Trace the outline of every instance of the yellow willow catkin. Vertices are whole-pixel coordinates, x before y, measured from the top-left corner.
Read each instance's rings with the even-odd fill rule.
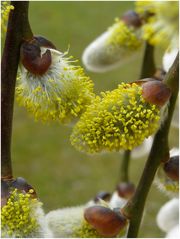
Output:
[[[82,59],[85,66],[89,70],[95,72],[105,72],[124,64],[127,60],[131,59],[142,46],[143,45],[143,41],[141,37],[141,28],[136,28],[132,26],[127,26],[125,22],[117,18],[113,24],[107,30],[87,46],[83,53]]]
[[[14,9],[14,6],[10,5],[8,1],[2,1],[1,4],[1,22],[2,36],[7,30],[7,24],[8,18],[10,11]]]
[[[115,23],[107,30],[112,33],[111,34],[110,33],[106,43],[107,45],[111,45],[111,48],[116,47],[124,48],[124,50],[127,50],[134,51],[138,49],[142,46],[142,40],[140,37],[139,31],[137,30],[132,26],[128,26],[121,20],[117,18],[115,19]]]
[[[160,113],[159,108],[155,105],[145,102],[142,96],[142,87],[134,83],[132,84],[127,84],[123,83],[118,86],[118,88],[110,92],[102,93],[102,98],[96,97],[93,103],[88,107],[86,112],[82,115],[78,123],[74,126],[71,138],[72,145],[79,151],[90,153],[96,153],[104,151],[118,151],[122,149],[130,150],[139,145],[149,136],[155,132],[158,127],[158,122],[160,118]]]
[[[104,237],[102,236],[88,223],[83,219],[81,223],[82,224],[78,226],[80,227],[76,227],[74,228],[74,232],[72,236],[78,238],[100,238]]]
[[[179,22],[179,12],[178,1],[137,1],[136,4],[136,11],[140,14],[146,16],[146,20],[144,25],[142,27],[142,35],[143,39],[147,40],[150,44],[154,45],[158,45],[167,48],[168,46],[173,47],[174,47],[178,46]]]
[[[39,224],[38,226],[37,216],[38,216],[36,212],[37,208],[41,206],[41,204],[37,199],[33,199],[31,198],[31,194],[33,189],[30,189],[30,192],[25,194],[21,193],[16,189],[10,194],[10,196],[5,206],[2,207],[1,214],[1,225],[2,237],[14,237],[18,238],[29,237],[37,230],[38,230]]]

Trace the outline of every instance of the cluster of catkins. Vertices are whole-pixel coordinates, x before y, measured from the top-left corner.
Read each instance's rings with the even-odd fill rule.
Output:
[[[128,219],[123,212],[123,208],[135,193],[135,185],[129,182],[122,182],[118,184],[115,191],[111,194],[107,192],[100,192],[92,199],[86,203],[80,206],[64,208],[51,211],[45,215],[42,208],[42,204],[37,197],[35,190],[27,183],[25,179],[19,177],[10,181],[2,180],[1,189],[2,194],[1,229],[1,233],[2,237],[19,238],[35,238],[33,237],[50,238],[54,237],[57,238],[100,238],[104,237],[109,238],[115,237],[122,238],[126,237],[129,223]],[[170,188],[169,187],[171,181],[171,185],[178,184],[179,176],[179,151],[174,149],[170,151],[170,159],[160,167],[161,175],[158,175],[159,180],[161,180],[160,187],[165,192],[171,197],[175,197],[162,206],[157,216],[157,224],[161,230],[167,233],[166,237],[178,237],[178,207],[179,203],[178,194],[178,189]],[[147,214],[145,210],[144,215]]]
[[[82,152],[93,153],[98,153],[104,151],[118,151],[122,149],[126,149],[131,150],[139,145],[157,130],[160,117],[160,109],[168,99],[170,95],[169,89],[160,81],[152,79],[147,79],[142,82],[126,83],[119,84],[118,88],[112,91],[103,92],[97,96],[93,93],[93,83],[91,79],[86,76],[82,68],[73,64],[76,62],[70,57],[66,57],[67,53],[63,53],[57,50],[53,44],[44,38],[38,36],[22,43],[18,79],[17,77],[16,97],[19,104],[26,107],[28,111],[34,116],[36,120],[40,120],[44,122],[56,120],[65,124],[70,124],[75,123],[71,137],[71,142],[74,147]],[[88,46],[83,55],[83,61],[87,69],[101,71],[112,69],[125,59],[142,47],[144,34],[142,26],[147,25],[152,16],[151,12],[158,7],[154,6],[147,9],[147,5],[144,9],[150,13],[142,14],[142,4],[137,4],[137,11],[129,11],[120,19],[116,19],[115,24],[106,31],[103,35]],[[158,15],[158,12],[153,14],[153,18]]]
[[[129,182],[122,182],[117,185],[116,189],[112,194],[105,192],[101,192],[96,195],[96,197],[85,204],[80,206],[55,210],[49,212],[46,216],[47,224],[52,231],[55,237],[74,237],[87,238],[94,237],[92,238],[101,237],[115,237],[126,238],[129,222],[124,213],[123,209],[127,202],[131,199],[135,192],[135,185]],[[161,207],[157,215],[156,221],[159,228],[166,233],[166,238],[178,238],[179,236],[179,203],[178,193],[179,169],[179,150],[173,148],[170,152],[170,158],[160,166],[161,175],[157,175],[156,183],[159,189],[167,194],[171,199]],[[146,211],[144,211],[142,221],[146,215]]]
[[[116,195],[118,192],[118,203],[114,200],[115,198],[110,193],[104,192],[98,193],[95,198],[83,205],[69,208],[60,209],[52,211],[45,215],[42,208],[42,204],[39,200],[35,191],[26,181],[26,180],[20,177],[8,181],[6,180],[1,180],[2,190],[1,230],[1,237],[12,238],[50,238],[54,237],[59,238],[69,238],[76,237],[81,238],[122,237],[126,234],[128,224],[128,220],[120,211],[120,209],[128,199],[134,192],[134,185],[129,183],[128,184],[124,183],[118,185]]]
[[[77,150],[88,153],[97,153],[105,151],[120,151],[121,149],[130,150],[142,144],[144,140],[154,133],[159,126],[160,110],[167,102],[171,94],[169,88],[161,81],[154,78],[145,79],[131,83],[120,83],[116,89],[95,95],[93,90],[94,86],[92,80],[86,76],[83,69],[75,64],[73,57],[67,57],[68,52],[62,53],[48,40],[40,36],[36,36],[23,42],[20,51],[20,58],[16,89],[16,98],[20,105],[26,107],[27,111],[34,116],[36,120],[46,121],[58,121],[64,124],[74,124],[70,141]],[[125,235],[128,223],[127,219],[120,211],[134,191],[134,187],[130,185],[121,185],[113,195],[110,201],[106,202],[102,199],[105,195],[98,196],[96,200],[80,207],[64,209],[53,211],[45,216],[40,203],[36,196],[34,198],[33,189],[21,178],[17,178],[15,181],[2,183],[3,192],[2,196],[3,200],[1,217],[2,229],[2,237],[116,237]],[[177,49],[178,4],[174,2],[140,1],[136,3],[136,11],[129,11],[121,18],[117,18],[112,26],[85,49],[82,59],[85,66],[88,70],[96,72],[105,72],[117,67],[134,56],[136,52],[142,48],[144,40],[154,45],[160,45],[172,51],[164,57],[165,68],[167,72],[171,63],[167,63],[169,54],[176,54]],[[14,8],[5,6],[5,14]]]

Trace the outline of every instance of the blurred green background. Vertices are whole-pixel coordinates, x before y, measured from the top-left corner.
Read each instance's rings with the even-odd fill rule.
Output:
[[[15,103],[12,149],[13,158],[14,176],[21,176],[27,179],[36,189],[40,198],[44,204],[45,211],[47,212],[51,210],[68,206],[73,206],[85,203],[90,199],[95,196],[97,192],[103,190],[112,192],[119,179],[119,171],[122,154],[118,153],[109,153],[92,156],[87,155],[77,152],[71,145],[69,139],[71,128],[55,123],[45,125],[35,121],[29,116],[24,108],[20,108]],[[86,46],[113,23],[115,17],[120,16],[125,11],[133,8],[134,2],[58,2],[30,2],[29,18],[34,34],[45,36],[53,42],[59,50],[65,52],[70,44],[70,54],[79,60],[82,66],[81,57],[82,53]],[[137,79],[139,75],[143,52],[139,52],[136,58],[127,64],[116,70],[103,74],[97,74],[86,72],[94,82],[96,94],[101,91],[114,89],[122,81],[133,81]],[[140,231],[139,237],[163,237],[163,233],[156,227],[155,217],[161,205],[169,199],[158,191],[153,185],[146,204],[146,213],[144,221]],[[138,160],[132,160],[130,167],[130,177],[133,182],[137,184],[145,162],[145,157]],[[171,133],[172,137],[171,146],[178,145],[178,131],[172,128]],[[156,51],[157,60],[157,64],[160,65],[161,51]]]

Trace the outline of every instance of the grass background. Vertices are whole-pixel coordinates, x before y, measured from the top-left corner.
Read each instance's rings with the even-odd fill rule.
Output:
[[[122,155],[119,153],[113,153],[101,154],[94,156],[90,156],[77,152],[71,145],[69,139],[71,128],[55,123],[44,125],[33,120],[27,113],[25,109],[18,107],[15,103],[12,149],[13,158],[14,176],[21,176],[27,179],[36,189],[40,198],[44,204],[45,211],[47,212],[53,209],[82,204],[86,202],[94,196],[99,191],[103,190],[112,192],[119,179],[119,170]],[[30,21],[34,34],[45,36],[53,42],[59,50],[66,51],[70,44],[70,52],[76,59],[80,59],[84,48],[96,37],[104,31],[112,24],[115,17],[120,16],[126,10],[133,8],[133,2],[55,2],[51,1],[47,2],[30,2]],[[110,90],[116,88],[121,81],[132,81],[138,79],[143,53],[142,51],[138,53],[137,58],[118,69],[104,74],[96,74],[87,72],[94,82],[95,86],[95,92],[98,93],[103,90]],[[139,234],[140,237],[162,237],[165,235],[156,227],[155,217],[160,207],[168,198],[161,193],[153,185],[146,204],[146,213],[144,221]],[[145,158],[139,158],[139,160],[132,160],[130,167],[130,177],[133,182],[137,184],[145,162]],[[178,131],[172,128],[171,133],[171,145],[174,146],[178,145]],[[157,64],[160,66],[161,50],[156,51]],[[82,65],[81,59],[80,64]]]

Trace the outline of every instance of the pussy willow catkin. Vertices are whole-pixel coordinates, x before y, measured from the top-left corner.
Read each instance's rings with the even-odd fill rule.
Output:
[[[115,19],[115,23],[107,30],[112,33],[108,37],[106,45],[110,45],[111,43],[111,47],[120,47],[125,48],[128,50],[134,51],[138,49],[142,44],[142,42],[140,36],[138,38],[138,30],[136,29],[132,26],[128,26],[121,20],[117,18]]]
[[[119,19],[115,19],[115,23],[105,32],[92,42],[85,50],[82,57],[83,62],[86,68],[91,71],[96,72],[105,72],[110,70],[124,63],[124,61],[132,57],[140,48],[143,44],[141,37],[141,30],[136,28],[133,26],[127,26],[125,22]]]
[[[173,47],[177,47],[178,45],[178,40],[179,18],[179,12],[178,1],[136,1],[136,11],[145,18],[145,23],[142,28],[142,35],[143,39],[147,40],[150,44],[154,45],[158,45],[167,48],[168,46]]]
[[[29,193],[24,194],[20,192],[16,189],[14,189],[11,193],[7,201],[6,205],[3,206],[1,212],[1,233],[2,237],[18,238],[31,237],[31,238],[38,237],[50,237],[53,235],[52,234],[48,229],[47,225],[45,221],[44,213],[41,207],[42,205],[43,204],[36,199],[32,199],[31,196],[31,192],[34,189],[30,189]]]
[[[3,35],[7,30],[7,25],[9,14],[11,10],[14,10],[14,6],[10,5],[8,1],[1,1],[1,24],[2,31],[1,33],[3,37]]]
[[[78,237],[79,238],[94,238],[101,237],[94,228],[85,221],[83,215],[85,207],[86,206],[76,206],[78,207],[73,207],[58,209],[59,210],[50,211],[46,216],[46,218],[48,225],[52,231],[55,237],[66,238]]]
[[[96,153],[104,151],[118,151],[122,149],[130,150],[139,145],[149,136],[155,132],[158,127],[158,122],[160,118],[158,106],[146,102],[142,96],[142,87],[134,83],[132,84],[127,84],[121,83],[118,88],[110,92],[108,91],[101,94],[101,98],[97,96],[93,103],[88,107],[86,112],[82,116],[74,128],[71,137],[71,143],[79,151],[90,153]]]
[[[28,112],[34,116],[36,120],[47,121],[57,120],[61,122],[66,124],[71,122],[82,114],[94,96],[93,89],[94,86],[92,81],[85,75],[83,69],[78,66],[74,66],[72,63],[72,59],[64,56],[66,55],[56,50],[50,49],[51,54],[52,62],[48,70],[42,75],[37,75],[33,74],[26,69],[22,64],[20,67],[19,76],[17,80],[16,95],[17,100],[19,104],[27,108]],[[41,47],[41,53],[45,52],[48,49]]]

